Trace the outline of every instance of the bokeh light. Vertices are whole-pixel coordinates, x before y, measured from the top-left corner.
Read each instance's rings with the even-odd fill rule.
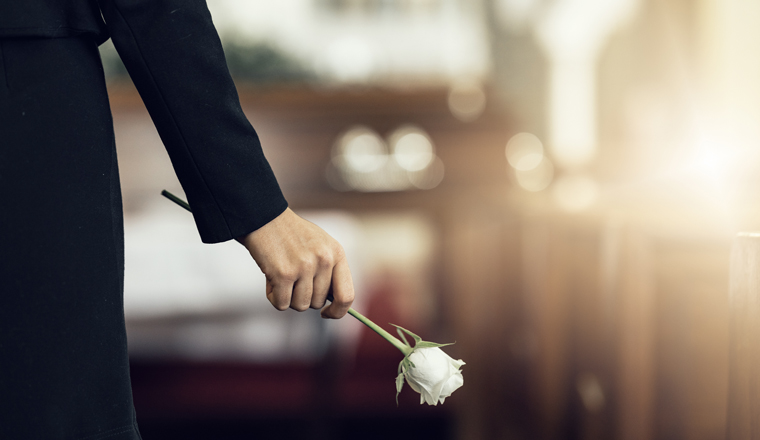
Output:
[[[589,208],[597,201],[599,189],[596,181],[590,177],[584,174],[566,174],[558,178],[553,187],[553,196],[558,206],[562,209],[569,212],[578,212]]]
[[[515,177],[520,187],[527,191],[534,192],[542,191],[550,185],[554,176],[554,168],[549,159],[544,157],[538,164],[532,168],[525,170],[515,169]]]
[[[544,156],[543,147],[542,143],[538,137],[530,133],[518,133],[511,138],[508,142],[505,151],[508,162],[515,170],[522,171],[527,171],[537,167],[541,163]]]
[[[426,132],[420,128],[410,125],[401,127],[395,131],[390,137],[390,143],[393,157],[400,167],[408,171],[419,171],[428,167],[435,157],[433,144]]]
[[[485,109],[486,105],[486,95],[480,83],[472,80],[462,80],[454,83],[451,87],[448,97],[448,105],[451,112],[456,118],[464,122],[470,122],[479,118]]]
[[[592,414],[598,413],[605,408],[606,400],[604,389],[598,377],[594,374],[587,372],[580,375],[576,380],[576,388],[583,404],[587,411]]]
[[[378,133],[366,126],[361,125],[353,126],[340,135],[334,143],[331,160],[327,167],[325,177],[329,185],[337,191],[388,192],[416,189],[426,190],[434,188],[440,184],[443,179],[443,162],[436,156],[433,142],[425,130],[415,125],[405,124],[393,131],[388,137],[387,143]]]
[[[349,168],[354,171],[361,172],[370,172],[381,168],[387,160],[387,147],[383,139],[375,131],[363,126],[357,126],[350,129],[340,136],[335,147],[335,154],[333,159],[340,168]]]

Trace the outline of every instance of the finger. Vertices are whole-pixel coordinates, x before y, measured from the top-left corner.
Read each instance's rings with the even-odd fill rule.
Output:
[[[344,316],[353,303],[354,297],[354,288],[350,270],[346,260],[342,258],[333,269],[332,276],[332,284],[333,302],[322,310],[321,314],[323,318],[338,319]]]
[[[325,270],[319,272],[314,278],[312,295],[311,300],[311,308],[320,309],[325,305],[330,288],[330,286],[332,279],[332,270]]]
[[[293,290],[293,283],[289,283],[285,281],[275,282],[267,280],[267,298],[275,308],[281,311],[285,310],[290,306]]]
[[[295,283],[290,304],[290,308],[300,312],[307,310],[310,306],[312,297],[313,285],[313,277],[302,277]]]

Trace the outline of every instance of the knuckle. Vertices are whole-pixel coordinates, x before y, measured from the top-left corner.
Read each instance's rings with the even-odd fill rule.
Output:
[[[316,252],[317,264],[320,268],[332,267],[334,262],[333,255],[328,249],[321,249]]]
[[[316,294],[312,297],[311,302],[311,308],[319,308],[323,307],[327,300],[326,296],[328,296],[326,294],[322,294],[316,295]]]
[[[312,272],[315,270],[316,266],[314,259],[306,257],[303,257],[300,261],[300,268],[304,271],[308,272]]]
[[[335,248],[333,252],[334,261],[339,261],[345,258],[346,257],[344,248],[339,244],[337,242]]]
[[[295,304],[290,307],[299,312],[303,312],[309,309],[310,304]]]
[[[333,302],[335,303],[342,308],[345,307],[349,307],[353,302],[353,297],[349,298],[342,298]]]
[[[290,267],[280,267],[274,271],[273,276],[274,279],[279,280],[283,282],[289,282],[287,283],[294,282],[298,277],[298,273]]]
[[[286,304],[281,304],[273,303],[273,305],[277,310],[281,311],[285,311],[288,307],[288,305]]]

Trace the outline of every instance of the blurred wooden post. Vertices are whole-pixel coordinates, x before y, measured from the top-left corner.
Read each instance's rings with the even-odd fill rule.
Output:
[[[571,437],[584,440],[615,439],[647,440],[653,438],[655,362],[655,294],[650,241],[646,234],[614,222],[532,219],[523,230],[523,265],[527,310],[537,342],[537,352],[530,370],[532,398],[541,428],[536,438],[551,440]]]
[[[730,335],[729,358],[729,383],[727,425],[727,440],[745,440],[760,439],[760,233],[739,233],[735,239],[732,250],[730,272]]]
[[[446,400],[446,405],[458,405],[457,438],[465,440],[486,440],[495,439],[520,430],[525,421],[521,408],[525,406],[525,401],[520,394],[524,373],[520,370],[521,362],[514,358],[510,347],[520,316],[519,294],[517,288],[519,273],[519,223],[508,220],[515,216],[498,209],[489,208],[477,209],[455,209],[448,218],[444,244],[446,257],[444,272],[449,288],[446,300],[456,344],[448,349],[450,354],[467,362],[464,372],[466,385],[451,400]]]
[[[656,306],[655,277],[652,261],[652,247],[649,239],[645,234],[630,228],[608,228],[608,236],[605,241],[610,248],[605,274],[607,288],[614,292],[616,307],[615,317],[616,321],[617,368],[615,381],[616,421],[615,438],[622,440],[646,440],[654,438],[655,388],[655,310]]]

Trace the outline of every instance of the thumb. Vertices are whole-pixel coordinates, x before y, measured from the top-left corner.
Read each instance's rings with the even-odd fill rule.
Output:
[[[331,292],[327,297],[333,302],[321,310],[321,315],[323,318],[338,319],[343,317],[351,306],[354,299],[354,288],[350,270],[346,260],[342,259],[333,267]]]
[[[265,295],[267,299],[270,303],[276,307],[274,300],[273,291],[274,293],[274,287],[269,277],[266,277],[266,293]]]

